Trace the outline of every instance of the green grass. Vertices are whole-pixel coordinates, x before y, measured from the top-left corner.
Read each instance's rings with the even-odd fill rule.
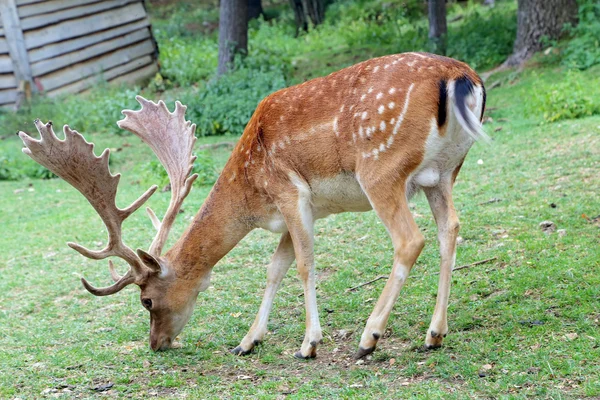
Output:
[[[301,287],[293,269],[287,276],[276,300],[266,341],[252,355],[240,358],[227,353],[241,340],[256,314],[265,284],[265,266],[276,246],[277,236],[257,229],[215,267],[211,288],[200,296],[194,315],[180,337],[184,348],[153,354],[147,345],[148,317],[140,305],[135,287],[108,298],[94,298],[81,287],[78,276],[83,275],[96,284],[108,284],[109,278],[105,263],[86,260],[63,244],[71,239],[98,248],[106,238],[100,221],[86,201],[61,180],[0,182],[1,235],[0,250],[0,398],[93,397],[93,388],[112,382],[112,395],[135,398],[187,396],[191,398],[251,397],[258,398],[433,398],[572,398],[600,396],[600,328],[599,227],[582,217],[600,215],[600,116],[542,124],[543,116],[528,110],[529,94],[553,84],[563,71],[549,68],[520,73],[508,72],[491,78],[505,83],[489,92],[491,146],[476,144],[465,162],[454,191],[462,226],[457,258],[459,265],[496,257],[492,262],[455,272],[449,310],[450,332],[442,349],[426,353],[420,350],[436,299],[438,260],[435,227],[423,197],[414,199],[414,212],[428,242],[391,316],[386,335],[373,357],[358,365],[352,358],[365,322],[383,286],[383,280],[346,294],[346,289],[389,272],[392,252],[390,240],[374,213],[336,215],[316,223],[318,299],[325,340],[315,360],[299,361],[292,357],[303,339],[304,317]],[[132,136],[89,135],[99,146],[116,148],[111,168],[124,174],[118,203],[126,204],[147,188],[139,182],[143,164],[152,154]],[[154,231],[141,211],[126,222],[126,241],[132,246],[146,247]],[[179,235],[207,195],[209,187],[196,187],[185,204],[173,236]],[[539,222],[551,219],[566,235],[541,233]],[[156,210],[167,209],[168,193],[157,193],[149,204]],[[6,153],[18,153],[19,141],[11,136],[0,143]],[[223,151],[215,161],[222,166],[227,155]],[[593,70],[577,76],[585,80],[595,75]],[[203,138],[202,143],[224,139]],[[340,338],[340,329],[351,333]]]

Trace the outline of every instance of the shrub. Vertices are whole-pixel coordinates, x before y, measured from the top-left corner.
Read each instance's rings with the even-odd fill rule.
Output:
[[[240,135],[259,102],[267,95],[287,85],[283,72],[276,68],[251,69],[241,64],[233,72],[211,81],[198,91],[189,91],[182,96],[182,103],[188,104],[188,118],[197,124],[197,136],[218,135],[228,133]]]
[[[572,35],[572,39],[567,43],[564,50],[562,64],[568,67],[584,70],[600,63],[600,2],[588,0],[580,2],[579,13],[579,23],[576,27],[567,26],[566,31]]]
[[[205,150],[196,154],[197,158],[192,169],[192,173],[197,173],[198,177],[195,183],[197,185],[205,186],[214,184],[218,177],[218,173],[215,167],[211,154]],[[154,159],[145,164],[144,170],[145,174],[144,180],[148,183],[156,184],[160,187],[164,187],[169,183],[169,179],[165,169],[158,160]]]
[[[577,70],[569,70],[566,75],[565,78],[547,86],[543,85],[536,86],[536,90],[533,94],[529,112],[536,114],[542,114],[544,122],[549,123],[565,119],[575,119],[600,114],[600,97],[597,89],[595,94],[589,90],[592,87],[600,88],[600,79],[590,82],[590,80]]]

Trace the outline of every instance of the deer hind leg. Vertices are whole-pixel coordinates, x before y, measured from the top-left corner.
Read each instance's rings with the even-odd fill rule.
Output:
[[[314,240],[313,229],[314,219],[312,210],[310,186],[296,175],[292,173],[290,177],[294,186],[288,193],[286,198],[278,202],[278,206],[284,218],[293,243],[299,276],[303,284],[306,316],[306,327],[305,336],[300,350],[295,353],[295,357],[304,359],[316,357],[317,346],[322,340],[322,332],[319,320],[316,295],[316,284],[314,254]]]
[[[438,228],[438,237],[440,248],[440,274],[436,304],[430,326],[427,332],[425,344],[426,348],[436,348],[441,346],[442,342],[448,331],[447,318],[447,311],[451,280],[451,273],[455,263],[456,253],[456,244],[459,228],[459,221],[452,200],[452,183],[448,182],[444,182],[435,187],[424,188],[425,193],[428,200]]]
[[[393,241],[394,253],[394,260],[391,274],[368,320],[360,341],[359,349],[355,357],[360,358],[374,351],[378,341],[383,334],[391,311],[407,278],[412,267],[416,261],[424,245],[424,238],[415,222],[409,209],[406,193],[405,182],[401,181],[396,183],[390,190],[390,186],[379,185],[375,188],[365,190],[375,211],[386,227]]]
[[[272,307],[275,295],[283,279],[294,260],[294,249],[290,234],[287,232],[282,235],[278,246],[267,269],[267,284],[261,305],[258,313],[250,329],[239,345],[230,352],[236,355],[246,355],[250,353],[255,346],[262,341],[267,331],[268,320]]]

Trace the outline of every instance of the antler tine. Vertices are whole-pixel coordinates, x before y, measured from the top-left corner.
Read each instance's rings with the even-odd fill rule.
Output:
[[[167,172],[171,185],[171,201],[162,221],[159,220],[151,209],[146,209],[154,226],[158,231],[149,250],[150,254],[157,256],[161,253],[177,214],[185,198],[189,194],[192,185],[197,176],[196,174],[190,176],[195,158],[191,155],[196,138],[194,134],[196,126],[185,119],[186,106],[177,101],[174,112],[170,112],[162,100],[156,103],[137,95],[136,99],[140,104],[142,108],[136,111],[126,109],[122,112],[125,118],[118,122],[119,127],[130,131],[151,147],[154,152]]]
[[[84,281],[84,286],[92,293],[98,295],[105,295],[114,293],[144,275],[145,268],[136,253],[122,242],[121,238],[122,222],[136,210],[156,191],[157,187],[153,186],[128,207],[124,209],[118,208],[115,203],[117,188],[120,178],[120,174],[112,175],[108,165],[110,152],[107,148],[98,158],[94,153],[94,145],[86,141],[82,135],[65,125],[64,129],[65,140],[60,140],[54,133],[51,122],[44,125],[37,119],[34,124],[42,137],[38,140],[23,132],[18,132],[26,147],[22,151],[40,164],[44,166],[63,179],[83,194],[99,215],[104,223],[108,231],[108,244],[104,249],[97,251],[90,250],[78,244],[70,242],[69,246],[86,257],[97,260],[113,256],[121,257],[132,267],[125,276],[119,278],[116,284],[108,288],[95,288]],[[111,277],[115,278],[118,274],[113,274],[114,268],[110,262]]]

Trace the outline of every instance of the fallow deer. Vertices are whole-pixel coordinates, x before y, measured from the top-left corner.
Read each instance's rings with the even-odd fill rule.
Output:
[[[117,255],[131,266],[125,276],[119,276],[109,260],[109,267],[114,285],[96,289],[82,278],[83,286],[95,296],[112,295],[133,282],[141,288],[141,303],[150,313],[150,346],[154,351],[169,348],[192,314],[198,294],[209,286],[212,267],[252,229],[260,227],[283,235],[267,269],[266,290],[255,321],[233,354],[246,355],[264,338],[275,293],[294,259],[303,285],[306,314],[306,334],[296,358],[314,358],[322,336],[316,301],[313,223],[332,213],[374,210],[389,232],[394,248],[393,266],[390,276],[361,336],[357,358],[372,353],[383,333],[395,301],[425,243],[409,209],[408,200],[421,189],[426,195],[439,230],[441,269],[436,305],[425,343],[428,348],[440,346],[447,333],[447,308],[459,223],[450,192],[470,146],[478,139],[487,139],[480,122],[485,105],[485,91],[480,77],[463,62],[424,53],[409,53],[372,59],[319,78],[273,93],[260,102],[210,194],[186,231],[163,256],[162,251],[169,231],[196,175],[191,175],[195,126],[184,120],[185,108],[178,101],[172,114],[161,100],[158,104],[136,97],[142,107],[139,111],[126,110],[119,126],[134,133],[151,147],[168,172],[172,190],[172,201],[162,221],[148,208],[149,216],[158,232],[148,251],[134,251],[121,241],[121,223],[154,193],[155,185],[130,206],[123,210],[114,205],[119,175],[112,176],[108,167],[109,149],[96,158],[92,145],[65,125],[63,141],[54,135],[51,124],[35,123],[41,137],[39,141],[20,131],[24,152],[78,189],[97,211],[108,229],[108,247],[96,252],[70,242],[70,246],[86,257],[98,260]]]

